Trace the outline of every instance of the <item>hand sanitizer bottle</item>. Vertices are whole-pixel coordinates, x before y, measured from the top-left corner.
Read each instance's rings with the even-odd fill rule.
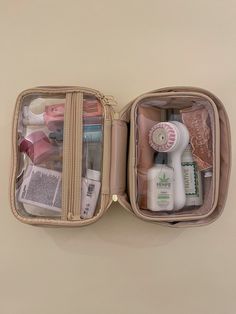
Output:
[[[174,187],[173,189],[174,183],[174,172],[173,168],[167,165],[167,153],[163,152],[156,153],[155,164],[153,167],[148,170],[147,177],[148,182],[147,183],[147,206],[149,210],[154,211],[169,211],[173,210],[174,206]]]

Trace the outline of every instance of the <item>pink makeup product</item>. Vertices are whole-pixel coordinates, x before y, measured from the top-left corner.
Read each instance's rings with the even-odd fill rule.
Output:
[[[52,145],[45,133],[41,131],[35,131],[26,136],[20,143],[19,146],[20,152],[23,152],[27,154],[34,164],[38,164],[54,156],[54,155],[58,155],[58,149],[57,147]]]
[[[30,110],[29,106],[24,106],[23,117],[23,125],[42,125],[46,124],[46,125],[50,131],[55,131],[59,129],[63,128],[65,104],[63,103],[59,103],[57,104],[49,105],[45,107],[45,112],[39,114],[35,114]],[[87,123],[92,124],[96,124],[101,121],[102,111],[102,107],[100,103],[97,99],[85,99],[83,103],[83,119],[87,119]]]
[[[83,117],[83,124],[86,125],[92,125],[96,124],[100,125],[99,124],[101,125],[103,120],[103,117],[101,116],[90,116],[92,117],[88,116],[90,117]]]
[[[97,99],[84,99],[83,104],[83,116],[84,118],[88,117],[92,117],[101,116],[102,114],[102,107],[100,103]]]
[[[47,106],[45,107],[45,111],[43,116],[44,118],[45,123],[50,131],[55,131],[62,128],[63,128],[64,118],[64,103],[60,103],[62,104],[58,104]]]
[[[46,106],[44,112],[40,114],[36,114],[34,113],[30,110],[29,106],[25,106],[23,110],[23,124],[26,125],[42,125],[46,124],[49,130],[54,131],[55,131],[62,128],[63,127],[64,117],[64,103],[58,103],[60,104],[55,104]]]
[[[159,152],[168,152],[168,165],[174,168],[174,209],[178,210],[184,207],[186,200],[184,180],[181,162],[181,157],[189,142],[189,134],[188,130],[184,124],[176,121],[169,122],[161,122],[157,124],[150,130],[149,137],[149,143],[151,147],[155,150]]]
[[[63,128],[64,118],[64,103],[61,104],[57,104],[48,106],[46,106],[44,115],[43,116],[45,123],[50,131],[55,131]],[[102,113],[102,109],[101,105],[98,100],[94,99],[90,99],[86,100],[86,98],[83,102],[83,116],[84,120],[87,119],[91,119],[90,124],[94,124],[101,120]]]
[[[54,131],[60,132],[63,128],[64,118],[64,104],[56,104],[54,105],[46,106],[44,116],[44,120],[49,130]],[[101,104],[96,100],[84,100],[83,107],[83,120],[84,124],[89,126],[88,121],[88,119],[95,128],[95,122],[99,122],[98,125],[102,124],[101,123],[101,117],[102,111]],[[63,131],[62,133],[62,140],[63,138]]]
[[[97,99],[84,99],[83,104],[83,117],[90,117],[101,116],[102,114],[102,107],[100,103]],[[60,103],[62,104],[57,104],[46,106],[45,111],[44,118],[46,122],[54,119],[57,120],[63,119],[64,115],[64,103]]]

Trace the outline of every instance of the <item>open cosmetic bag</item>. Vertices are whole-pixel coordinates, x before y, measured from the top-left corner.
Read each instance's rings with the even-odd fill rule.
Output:
[[[10,195],[11,207],[14,214],[21,222],[36,225],[69,226],[82,226],[95,222],[103,216],[113,201],[117,201],[126,209],[143,220],[170,226],[192,226],[208,224],[216,219],[221,213],[225,204],[229,182],[231,159],[230,127],[226,112],[220,100],[208,91],[197,88],[187,87],[164,88],[143,94],[128,104],[120,112],[116,112],[114,99],[90,88],[78,87],[39,87],[22,91],[17,100],[14,114],[13,129],[13,151]]]

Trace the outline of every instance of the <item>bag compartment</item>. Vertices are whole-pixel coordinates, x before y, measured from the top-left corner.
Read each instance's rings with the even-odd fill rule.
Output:
[[[205,95],[200,93],[193,92],[187,91],[189,92],[174,92],[146,94],[135,100],[132,106],[131,113],[131,126],[129,168],[130,185],[129,188],[131,205],[136,215],[147,220],[162,221],[183,221],[203,219],[205,217],[209,216],[214,210],[216,206],[218,198],[219,172],[220,166],[219,155],[220,157],[219,144],[220,140],[218,111],[212,99]],[[174,109],[179,108],[180,100],[181,98],[182,108],[190,107],[191,101],[196,102],[200,105],[206,106],[211,120],[210,124],[212,128],[213,157],[213,175],[210,184],[208,183],[209,179],[204,179],[205,183],[205,189],[204,202],[203,206],[189,210],[189,208],[181,210],[169,212],[154,212],[147,209],[141,209],[137,206],[138,186],[137,179],[138,172],[137,147],[136,143],[137,139],[137,128],[145,138],[145,131],[141,124],[141,126],[136,127],[137,119],[137,109],[141,103],[145,105],[145,100],[149,105],[149,109],[152,102],[159,101],[158,106],[160,110],[174,108]],[[155,112],[146,114],[149,114],[155,121]],[[147,140],[145,143],[144,151],[147,151],[149,143],[146,144]],[[145,183],[138,189],[142,192],[145,187]],[[159,118],[161,121],[161,113],[159,113]],[[157,102],[154,106],[157,106]]]
[[[107,208],[111,201],[108,185],[109,177],[109,171],[105,170],[102,165],[104,158],[103,151],[109,152],[110,148],[110,143],[105,143],[104,138],[109,137],[110,130],[108,121],[111,121],[111,112],[110,107],[103,95],[94,90],[83,88],[69,88],[43,87],[28,90],[23,92],[18,98],[15,110],[13,132],[13,159],[11,187],[11,204],[13,212],[17,218],[26,223],[39,224],[72,225],[82,225],[90,223],[97,220]],[[19,124],[22,124],[22,108],[31,103],[33,99],[48,99],[49,102],[59,96],[65,107],[65,117],[62,118],[64,129],[63,136],[56,128],[52,130],[53,136],[59,137],[62,143],[61,148],[61,155],[63,155],[63,165],[59,177],[61,184],[58,183],[58,187],[62,187],[62,209],[55,214],[47,209],[42,210],[42,206],[37,206],[37,211],[33,207],[30,212],[25,209],[25,203],[20,202],[16,190],[19,190],[19,177],[22,179],[23,168],[29,166],[22,163],[22,158],[25,158],[26,153],[19,153],[18,146]],[[86,188],[90,196],[96,190],[98,200],[95,199],[98,205],[92,215],[82,215],[81,194]],[[84,168],[93,166],[100,167],[99,176],[101,179],[101,184],[94,183],[94,174],[98,175],[95,179],[99,180],[98,172],[88,171]],[[92,157],[96,149],[96,156],[100,155],[99,161],[95,162]],[[40,189],[35,187],[30,189],[38,192],[33,195],[40,197]],[[96,102],[100,104],[101,110],[95,115]],[[44,182],[44,197],[49,190]],[[46,172],[46,177],[52,178],[53,172]],[[109,164],[109,153],[108,152],[105,158]],[[47,166],[43,165],[43,171],[48,171]],[[39,125],[33,127],[38,131]],[[89,172],[90,178],[86,177],[87,172]],[[21,130],[24,131],[24,125]]]
[[[176,87],[169,87],[163,88],[153,91],[154,92],[162,93],[171,92],[195,92],[203,94],[209,97],[216,105],[219,117],[220,133],[220,168],[219,191],[218,198],[216,206],[214,210],[209,216],[195,220],[167,222],[161,222],[161,224],[177,227],[185,227],[200,226],[209,224],[213,222],[220,217],[224,209],[227,198],[229,184],[230,182],[230,176],[232,160],[231,138],[230,125],[228,116],[224,105],[220,99],[216,96],[207,90],[195,87],[185,87],[180,86]]]

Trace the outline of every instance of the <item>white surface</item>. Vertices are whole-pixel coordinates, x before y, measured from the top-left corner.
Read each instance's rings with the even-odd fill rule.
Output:
[[[236,2],[212,0],[187,1],[141,1],[102,1],[10,0],[0,0],[0,70],[1,101],[0,112],[1,160],[0,167],[1,181],[0,198],[1,202],[0,221],[0,306],[1,314],[75,314],[79,313],[166,314],[174,313],[189,314],[234,314],[236,305],[235,291],[236,287],[236,252],[235,167],[233,166],[229,196],[223,216],[215,223],[207,227],[191,229],[170,229],[142,222],[116,205],[96,224],[80,229],[57,229],[32,227],[19,223],[10,212],[8,197],[8,186],[10,162],[10,135],[12,115],[15,101],[19,92],[26,88],[39,85],[85,85],[115,96],[120,106],[124,106],[128,101],[146,91],[165,86],[182,85],[200,86],[210,90],[222,99],[229,114],[232,127],[232,142],[235,147],[236,121],[235,91],[236,81]]]

